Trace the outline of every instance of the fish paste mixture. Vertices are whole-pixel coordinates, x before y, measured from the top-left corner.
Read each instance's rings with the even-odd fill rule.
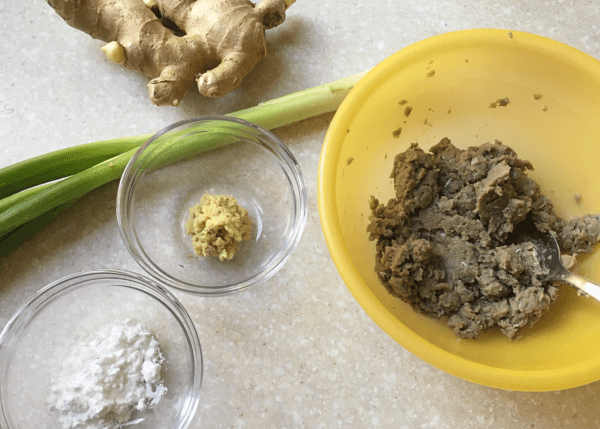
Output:
[[[600,239],[600,215],[588,215],[567,221],[556,217],[549,199],[541,193],[540,186],[525,173],[533,168],[530,162],[519,159],[513,150],[500,142],[490,143],[462,150],[454,146],[448,138],[444,138],[426,153],[415,144],[396,156],[391,177],[394,182],[395,196],[384,205],[372,196],[370,202],[371,214],[368,228],[369,238],[377,242],[375,270],[381,282],[391,294],[412,305],[416,310],[435,317],[446,317],[448,324],[460,338],[477,338],[483,330],[497,326],[510,339],[518,338],[523,329],[534,324],[557,298],[557,285],[543,280],[547,271],[538,261],[536,250],[532,243],[511,244],[510,237],[515,225],[530,215],[539,231],[554,231],[563,252],[575,256],[583,252],[590,252]]]

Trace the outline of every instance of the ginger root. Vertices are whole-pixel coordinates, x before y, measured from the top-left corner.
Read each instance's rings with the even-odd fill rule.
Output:
[[[108,43],[102,49],[110,60],[152,78],[148,85],[150,98],[157,105],[178,105],[189,87],[196,81],[200,93],[208,97],[219,97],[239,87],[243,79],[266,54],[265,30],[281,24],[285,19],[285,11],[296,0],[264,0],[256,6],[247,0],[47,0],[59,15],[71,26]]]

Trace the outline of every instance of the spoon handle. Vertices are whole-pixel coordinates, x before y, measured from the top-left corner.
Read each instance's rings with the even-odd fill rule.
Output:
[[[560,276],[560,280],[574,287],[588,295],[596,300],[600,301],[600,285],[590,280],[578,275],[571,272],[565,269],[563,273],[562,272]]]

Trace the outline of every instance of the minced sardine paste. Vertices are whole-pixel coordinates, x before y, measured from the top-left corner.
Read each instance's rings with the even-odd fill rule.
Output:
[[[588,215],[567,221],[556,217],[550,199],[543,195],[538,184],[525,173],[533,168],[529,161],[521,160],[511,148],[497,141],[462,150],[454,146],[447,137],[426,152],[413,143],[410,148],[396,156],[391,177],[394,183],[395,196],[384,205],[372,196],[370,201],[371,215],[367,230],[370,240],[376,241],[375,270],[380,281],[391,294],[412,305],[416,310],[437,318],[447,318],[447,323],[460,338],[476,339],[484,329],[497,327],[510,339],[518,338],[524,328],[531,326],[538,320],[556,298],[558,285],[544,279],[547,270],[540,263],[533,243],[511,244],[510,235],[516,225],[530,215],[539,231],[552,231],[556,236],[563,252],[573,255],[591,251],[600,238],[600,215]]]

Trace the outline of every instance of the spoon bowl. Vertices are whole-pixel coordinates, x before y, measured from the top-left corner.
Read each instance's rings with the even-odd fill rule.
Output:
[[[600,285],[572,272],[564,267],[561,258],[560,247],[554,235],[550,231],[542,232],[537,229],[533,221],[529,218],[516,225],[512,238],[515,243],[530,242],[535,246],[540,264],[545,267],[548,271],[545,279],[562,282],[574,287],[582,294],[593,298],[600,301]]]

